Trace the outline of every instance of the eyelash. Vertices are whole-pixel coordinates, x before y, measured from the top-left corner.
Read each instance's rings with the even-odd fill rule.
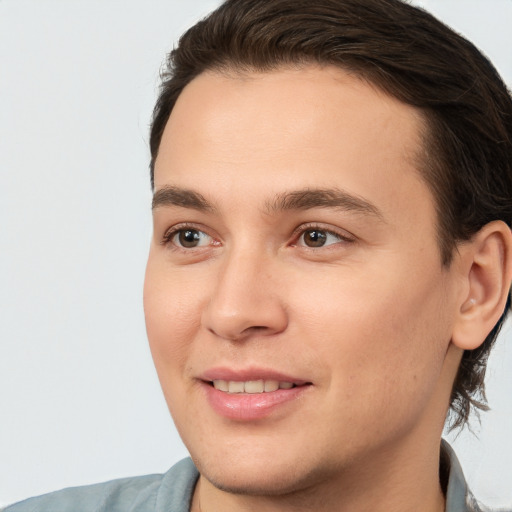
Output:
[[[323,248],[327,248],[334,244],[328,244],[327,246],[313,247],[305,245],[299,245],[298,242],[305,233],[312,231],[316,231],[339,238],[340,242],[351,243],[355,242],[355,237],[345,232],[343,233],[330,229],[327,229],[320,225],[311,223],[312,224],[303,224],[296,228],[292,234],[293,243],[290,245],[293,247],[301,247],[307,250],[316,251]],[[165,232],[160,243],[162,245],[172,247],[173,250],[188,252],[198,247],[193,247],[187,248],[174,243],[173,240],[180,232],[189,231],[193,231],[202,233],[211,238],[215,242],[207,245],[212,246],[217,246],[221,243],[216,241],[214,237],[208,234],[204,229],[192,224],[179,224],[171,228]]]

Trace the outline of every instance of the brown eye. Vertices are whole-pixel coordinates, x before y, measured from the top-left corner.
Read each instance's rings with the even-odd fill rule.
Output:
[[[194,248],[210,244],[210,237],[205,233],[201,231],[193,229],[182,229],[175,233],[172,239],[173,243],[184,248]]]
[[[303,229],[297,242],[298,247],[299,246],[311,248],[322,248],[342,243],[350,243],[354,240],[346,236],[342,235],[332,231],[312,226],[308,229]]]
[[[315,230],[308,230],[304,232],[302,236],[304,241],[304,244],[309,247],[320,247],[324,246],[327,240],[327,233],[324,231],[313,229]]]

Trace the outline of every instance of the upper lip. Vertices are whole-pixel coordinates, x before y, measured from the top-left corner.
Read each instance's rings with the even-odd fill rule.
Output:
[[[237,369],[222,367],[217,367],[215,368],[210,368],[199,375],[198,379],[208,382],[216,380],[235,381],[240,382],[262,380],[271,380],[281,382],[290,382],[298,386],[308,383],[308,381],[282,372],[271,369],[252,367],[254,368]]]

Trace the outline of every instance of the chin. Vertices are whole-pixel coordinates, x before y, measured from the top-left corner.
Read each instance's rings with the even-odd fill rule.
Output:
[[[202,476],[218,489],[232,494],[256,496],[283,496],[303,491],[319,482],[325,481],[330,472],[324,468],[313,468],[304,461],[302,465],[300,460],[291,462],[280,460],[275,456],[262,462],[247,460],[230,462],[226,459],[221,466],[218,461],[210,462],[193,460]]]

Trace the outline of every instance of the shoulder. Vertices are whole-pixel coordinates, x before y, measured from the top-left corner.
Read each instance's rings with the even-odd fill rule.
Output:
[[[198,475],[197,470],[190,459],[184,459],[170,469],[167,473],[126,478],[120,479],[98,484],[69,488],[32,498],[7,507],[3,512],[151,512],[158,512],[166,510],[172,510],[178,512],[188,512],[192,494]]]
[[[150,500],[154,490],[160,485],[162,475],[149,475],[145,476],[120,479],[98,484],[69,488],[26,500],[7,508],[4,512],[36,512],[40,511],[69,512],[73,510],[77,512],[130,510],[131,504],[141,499],[145,501]]]

